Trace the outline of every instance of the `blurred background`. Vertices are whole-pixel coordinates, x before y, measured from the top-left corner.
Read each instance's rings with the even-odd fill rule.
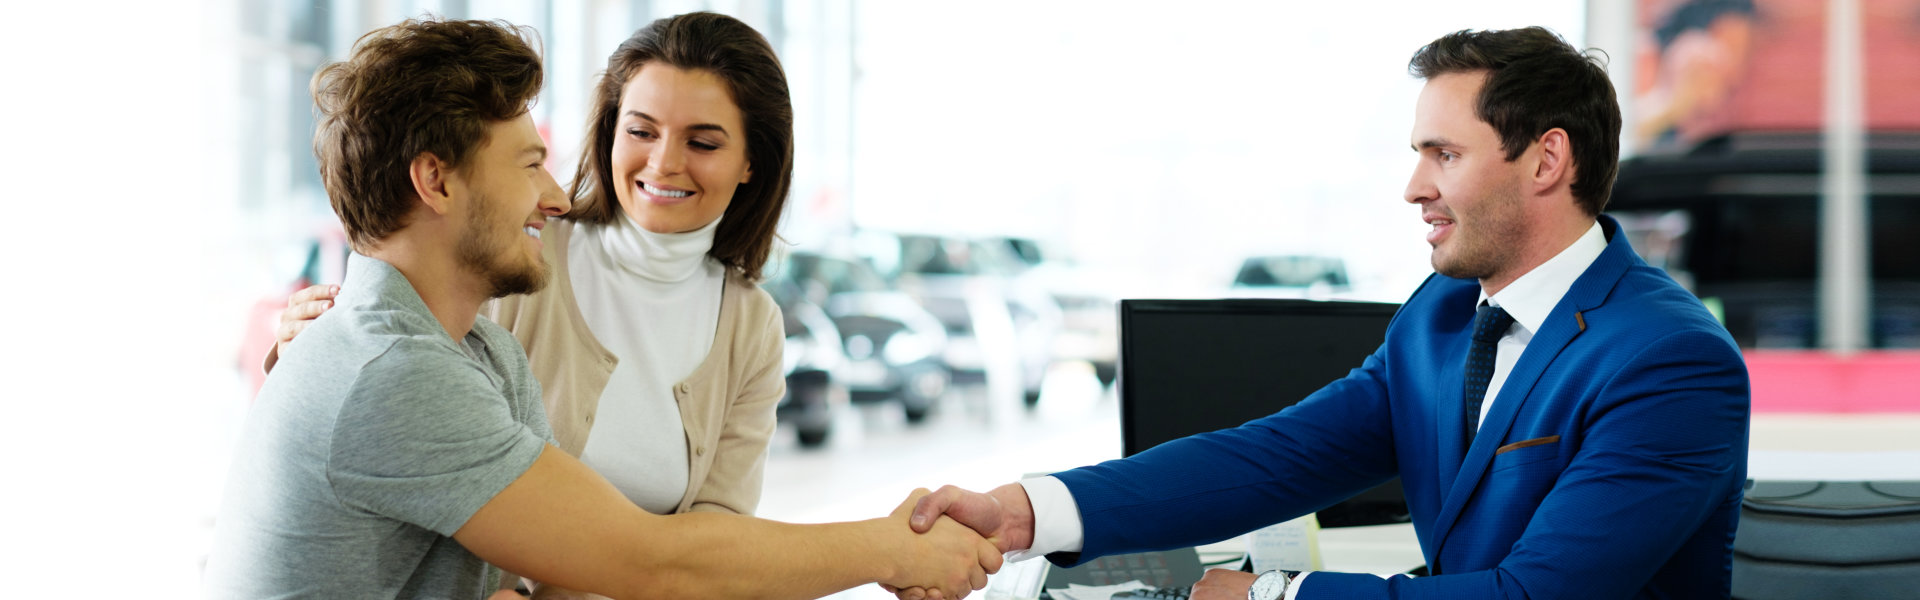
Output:
[[[549,71],[533,117],[555,151],[548,166],[564,183],[578,160],[587,94],[613,46],[652,19],[694,10],[725,11],[755,26],[781,51],[796,106],[796,170],[781,246],[764,283],[786,311],[788,389],[761,515],[810,522],[878,516],[916,486],[988,487],[1020,476],[1119,456],[1115,403],[1116,301],[1123,298],[1281,297],[1402,301],[1430,271],[1422,221],[1401,193],[1416,156],[1406,146],[1419,81],[1406,75],[1406,61],[1422,44],[1450,31],[1542,25],[1605,55],[1627,114],[1623,166],[1612,206],[1645,258],[1673,274],[1717,311],[1751,359],[1801,365],[1920,348],[1920,0],[1490,0],[1470,2],[1293,3],[1214,0],[883,2],[876,0],[209,0],[169,2],[14,3],[0,11],[9,20],[4,181],[23,234],[0,236],[5,258],[0,395],[7,397],[5,564],[28,565],[49,585],[194,596],[235,432],[260,381],[258,366],[287,293],[307,284],[338,282],[345,247],[314,168],[309,77],[318,66],[342,58],[363,32],[421,14],[505,20],[539,30]],[[1888,385],[1836,400],[1765,381],[1756,366],[1756,411],[1868,413],[1920,412],[1910,388]]]

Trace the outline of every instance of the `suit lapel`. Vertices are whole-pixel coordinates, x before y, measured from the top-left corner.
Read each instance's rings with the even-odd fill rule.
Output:
[[[1462,319],[1447,346],[1451,351],[1444,354],[1441,364],[1455,366],[1440,371],[1436,378],[1436,408],[1433,412],[1438,430],[1435,435],[1438,445],[1434,454],[1441,498],[1451,497],[1461,469],[1466,452],[1464,439],[1465,419],[1461,404],[1461,391],[1464,386],[1465,373],[1459,366],[1464,364],[1469,345],[1468,340],[1471,334],[1472,317]],[[1459,303],[1447,302],[1449,314],[1472,314],[1477,295],[1463,295]],[[1477,294],[1477,286],[1469,288]]]
[[[1431,560],[1438,574],[1438,560],[1459,516],[1486,473],[1493,457],[1544,372],[1588,326],[1602,326],[1583,314],[1601,305],[1628,268],[1639,261],[1611,218],[1602,216],[1600,221],[1609,238],[1608,246],[1572,286],[1530,341],[1503,384],[1474,441],[1450,479],[1442,479],[1443,502],[1434,527],[1436,545]],[[1436,454],[1458,456],[1465,416],[1453,409],[1451,445],[1445,431],[1439,437],[1443,444]],[[1464,375],[1457,374],[1452,377],[1453,390],[1460,389]],[[1449,473],[1443,462],[1442,477]]]
[[[1580,333],[1571,314],[1558,308],[1531,341],[1509,375],[1459,468],[1453,484],[1448,490],[1439,515],[1439,531],[1449,530],[1480,483],[1496,450],[1502,443],[1515,418],[1544,371]]]

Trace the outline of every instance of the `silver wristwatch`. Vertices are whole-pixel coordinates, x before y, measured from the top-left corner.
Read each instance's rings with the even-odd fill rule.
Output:
[[[1292,573],[1283,571],[1269,570],[1259,575],[1249,588],[1248,595],[1248,600],[1281,600],[1285,595],[1292,582]]]

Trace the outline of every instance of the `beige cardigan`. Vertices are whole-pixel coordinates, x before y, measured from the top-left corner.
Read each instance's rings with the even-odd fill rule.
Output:
[[[782,362],[784,337],[781,311],[767,293],[730,270],[723,290],[717,331],[709,353],[690,376],[673,387],[686,434],[689,468],[688,487],[675,512],[714,511],[752,515],[760,498],[767,447],[775,426],[775,408],[786,391]],[[512,296],[487,303],[481,312],[511,332],[526,350],[534,375],[543,387],[543,400],[558,446],[577,458],[584,450],[601,395],[618,361],[589,331],[573,295],[566,252],[575,222],[550,218],[542,234],[542,253],[552,271],[546,288],[537,294]]]

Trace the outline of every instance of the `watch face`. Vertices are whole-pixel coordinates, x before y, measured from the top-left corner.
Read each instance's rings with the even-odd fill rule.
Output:
[[[1281,573],[1274,571],[1269,571],[1260,575],[1253,583],[1249,591],[1249,600],[1277,600],[1281,598],[1285,591],[1287,580]]]

